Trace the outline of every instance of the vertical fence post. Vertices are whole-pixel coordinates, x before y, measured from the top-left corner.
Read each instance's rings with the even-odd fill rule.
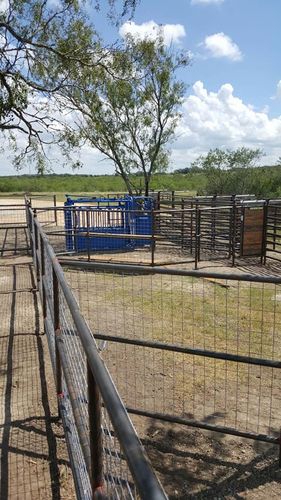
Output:
[[[263,211],[264,209],[263,216],[263,226],[262,243],[261,260],[261,264],[264,265],[266,264],[266,260],[267,240],[267,230],[268,216],[268,212],[269,200],[266,200],[264,204]]]
[[[43,318],[45,319],[47,315],[46,293],[45,288],[44,277],[45,279],[45,255],[44,242],[42,236],[40,235],[40,261],[41,266],[40,270],[41,278],[42,296],[42,300]]]
[[[193,201],[191,201],[191,206],[190,223],[190,252],[192,255],[193,251],[193,226],[194,220]]]
[[[89,430],[90,436],[91,471],[92,498],[94,499],[102,497],[103,481],[103,455],[102,434],[101,423],[102,419],[101,412],[101,400],[99,391],[93,375],[88,363],[87,364],[88,399]]]
[[[89,208],[87,208],[86,215],[87,233],[87,252],[88,260],[89,262],[91,257],[90,246],[90,219]]]
[[[31,206],[30,202],[25,195],[26,213],[26,220],[28,231],[28,237],[29,243],[28,254],[31,252],[32,255],[32,220],[30,212],[31,208]]]
[[[155,250],[156,244],[155,235],[156,223],[155,216],[155,212],[152,208],[151,213],[152,220],[151,235],[151,266],[154,266],[155,264]]]
[[[56,381],[57,397],[60,398],[62,394],[62,372],[61,363],[58,346],[57,344],[58,338],[60,334],[60,314],[59,291],[59,285],[57,277],[55,272],[53,268],[53,312],[54,322],[55,344],[55,357],[56,375],[55,373]],[[60,418],[60,413],[59,400],[58,401],[58,415]]]
[[[200,234],[200,210],[198,207],[198,205],[196,205],[196,212],[195,231],[195,268],[197,271],[198,267],[198,263],[200,259],[200,251],[199,247],[200,241],[199,242]]]
[[[184,200],[183,198],[181,201],[181,211],[182,209],[181,218],[181,241],[182,251],[184,248],[184,234],[185,224],[184,209],[185,205]]]
[[[275,205],[274,212],[274,216],[272,218],[274,219],[273,236],[273,250],[275,250],[276,246],[276,235],[277,231],[276,227],[277,217],[277,208]]]
[[[229,234],[229,256],[232,260],[232,267],[234,267],[235,263],[236,238],[237,226],[237,220],[236,199],[236,195],[231,194],[231,211],[230,215]]]
[[[37,213],[35,208],[34,210],[34,224],[33,229],[34,231],[33,235],[34,239],[33,252],[33,258],[35,266],[36,275],[37,283],[38,283],[40,279],[40,275],[38,253],[39,244],[38,241],[38,227],[36,223],[37,219]]]
[[[217,199],[217,195],[214,195],[212,198],[211,203],[211,207],[215,209],[213,210],[211,210],[211,249],[214,250],[215,250],[216,238],[216,213]]]
[[[54,217],[56,227],[58,225],[57,212],[57,199],[56,194],[53,195],[54,209]]]
[[[175,207],[175,192],[173,189],[171,192],[171,199],[172,209],[176,208]]]
[[[157,193],[157,204],[156,208],[159,210],[160,210],[161,200],[161,193],[159,190]]]

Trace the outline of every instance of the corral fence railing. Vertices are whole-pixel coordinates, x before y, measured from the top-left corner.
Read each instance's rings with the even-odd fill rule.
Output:
[[[94,206],[54,207],[40,207],[33,210],[58,255],[76,255],[89,261],[113,262],[149,265],[153,266],[184,263],[193,263],[196,270],[200,261],[219,260],[225,259],[233,266],[241,258],[256,257],[260,263],[265,263],[267,257],[279,258],[281,237],[281,227],[280,222],[281,206],[270,200],[249,200],[229,205],[205,206],[192,208],[151,210],[121,210],[114,207],[98,208]]]
[[[256,196],[251,194],[237,195],[222,195],[200,196],[198,195],[194,196],[188,195],[183,191],[178,191],[172,190],[170,191],[152,191],[148,194],[154,198],[157,209],[165,208],[169,208],[173,209],[178,208],[182,208],[207,207],[224,206],[232,204],[238,204],[241,202],[248,200],[255,200]]]
[[[27,212],[26,204],[22,203],[23,204],[10,204],[8,205],[0,204],[0,257],[4,257],[8,255],[17,255],[24,254],[30,250],[30,243],[27,222]]]
[[[280,445],[281,405],[281,277],[223,273],[212,273],[165,268],[82,262],[68,260],[62,261],[67,279],[74,291],[82,311],[96,338],[103,342],[103,357],[115,380],[128,412],[139,417],[188,426],[273,444]]]
[[[101,357],[97,343],[77,304],[77,302],[65,277],[56,255],[34,212],[28,208],[28,223],[32,244],[34,264],[43,309],[44,323],[57,388],[59,414],[62,418],[77,495],[80,499],[101,498],[125,498],[164,499],[166,496],[152,469],[113,382],[106,365]]]
[[[44,207],[48,207],[48,214],[46,222],[47,224],[56,225],[58,224],[56,207],[57,207],[57,194],[39,194],[25,193],[25,204],[34,209],[41,208],[42,216],[44,212]],[[50,211],[50,206],[52,208]]]

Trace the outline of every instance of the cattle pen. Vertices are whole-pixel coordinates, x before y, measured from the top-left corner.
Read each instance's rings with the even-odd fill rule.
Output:
[[[20,293],[37,300],[36,322],[41,321],[42,337],[48,345],[55,384],[55,416],[61,424],[66,445],[63,461],[69,460],[74,481],[75,495],[79,498],[212,498],[219,496],[233,498],[245,491],[273,496],[281,494],[278,483],[281,415],[281,287],[279,264],[281,202],[277,200],[230,199],[209,203],[194,199],[195,206],[153,206],[125,207],[123,213],[129,223],[126,227],[118,207],[110,205],[110,215],[101,216],[98,205],[73,207],[37,206],[35,197],[16,207],[0,207],[1,257],[11,260],[0,268],[3,273],[11,273],[3,282],[3,296],[8,296],[14,310]],[[7,409],[13,399],[8,390],[16,391],[9,379],[4,392],[6,397],[5,428],[13,420]],[[4,433],[6,481],[8,491],[9,437],[6,429]],[[11,267],[12,259],[25,258],[31,254],[33,259],[20,264],[22,278]],[[9,360],[15,345],[16,328],[10,327]],[[72,227],[66,227],[67,209],[71,215]],[[113,223],[121,232],[108,232]],[[112,238],[113,248],[108,248],[107,238]],[[136,213],[141,221],[136,232]],[[35,341],[40,345],[41,335]]]

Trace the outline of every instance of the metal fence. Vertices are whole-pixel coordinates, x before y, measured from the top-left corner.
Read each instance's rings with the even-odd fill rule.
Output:
[[[154,210],[124,211],[120,213],[119,209],[100,210],[95,207],[37,207],[34,212],[58,255],[74,255],[81,259],[92,261],[138,264],[154,266],[193,263],[196,270],[200,262],[218,260],[234,266],[249,257],[257,264],[265,264],[268,259],[280,261],[281,249],[281,208],[280,200],[243,200],[239,199],[230,205],[206,206],[198,204],[193,208],[187,208],[183,203],[182,208]],[[66,229],[65,218],[71,212],[72,222],[71,229]],[[128,223],[124,224],[124,217]]]
[[[281,401],[281,277],[232,274],[223,274],[160,268],[149,269],[145,267],[78,262],[68,260],[63,263],[68,281],[75,293],[81,309],[96,338],[103,342],[103,356],[114,378],[128,411],[136,415],[280,445]]]
[[[43,308],[44,322],[56,383],[58,399],[58,410],[63,422],[76,489],[77,498],[125,498],[164,499],[166,496],[152,469],[104,362],[92,333],[83,317],[57,260],[56,255],[32,210],[28,209],[28,223],[32,241],[34,264]]]
[[[30,245],[27,225],[26,216],[26,204],[13,204],[11,205],[0,205],[0,256],[25,254],[30,249]]]

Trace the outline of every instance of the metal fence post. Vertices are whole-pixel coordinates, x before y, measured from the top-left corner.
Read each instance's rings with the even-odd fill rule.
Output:
[[[157,204],[156,208],[159,210],[160,210],[161,200],[161,193],[159,190],[157,193]]]
[[[152,223],[151,240],[151,266],[154,266],[155,264],[155,251],[156,247],[155,234],[155,229],[156,223],[155,218],[155,214],[154,210],[151,210]]]
[[[232,266],[234,266],[235,256],[236,235],[237,227],[237,219],[236,200],[236,195],[231,195],[231,207],[229,227],[229,258],[232,258]]]
[[[268,212],[269,200],[266,200],[264,204],[263,211],[264,209],[263,218],[263,226],[262,245],[261,260],[261,264],[265,265],[266,264],[266,260],[267,240],[267,228],[268,216]]]
[[[274,212],[274,216],[271,218],[274,218],[273,236],[273,251],[275,250],[276,246],[277,229],[276,227],[277,217],[277,208],[275,205]],[[273,213],[272,214],[273,216]]]
[[[60,356],[58,347],[57,343],[60,335],[60,315],[59,292],[59,286],[58,279],[53,268],[53,314],[54,322],[55,344],[55,358],[56,374],[55,372],[57,394],[58,400],[58,415],[60,418],[60,412],[59,399],[62,394],[62,370]]]
[[[91,257],[90,252],[90,223],[89,210],[87,207],[86,215],[87,233],[87,250],[88,260],[89,262]]]
[[[171,192],[171,199],[172,209],[176,208],[175,207],[175,192],[173,189]]]
[[[101,409],[101,400],[99,390],[88,363],[87,364],[88,399],[89,430],[90,436],[91,471],[92,499],[104,498],[103,493],[103,455],[102,432],[101,424],[102,420]]]
[[[40,281],[40,273],[38,255],[39,244],[38,241],[38,227],[36,223],[37,217],[36,209],[34,209],[34,222],[33,231],[34,229],[33,235],[34,239],[33,250],[33,258],[35,267],[37,283]]]
[[[47,310],[46,295],[44,279],[45,277],[45,255],[44,242],[42,237],[40,234],[40,270],[41,280],[42,296],[42,300],[43,318],[45,319],[47,316]]]
[[[198,267],[198,261],[200,260],[199,251],[199,242],[200,224],[200,211],[198,208],[198,206],[196,206],[196,210],[195,229],[195,268],[197,271]]]
[[[193,206],[193,202],[191,202],[191,209],[192,209],[190,217],[190,252],[192,255],[193,251],[193,227],[194,219],[193,215],[194,213]]]
[[[57,208],[56,210],[57,204],[57,199],[56,194],[53,195],[54,209],[54,214],[55,224],[57,227],[58,223],[57,214]]]
[[[185,205],[184,200],[183,198],[181,201],[181,211],[182,209],[181,218],[181,241],[182,251],[184,248],[184,232],[185,224],[184,209]]]

